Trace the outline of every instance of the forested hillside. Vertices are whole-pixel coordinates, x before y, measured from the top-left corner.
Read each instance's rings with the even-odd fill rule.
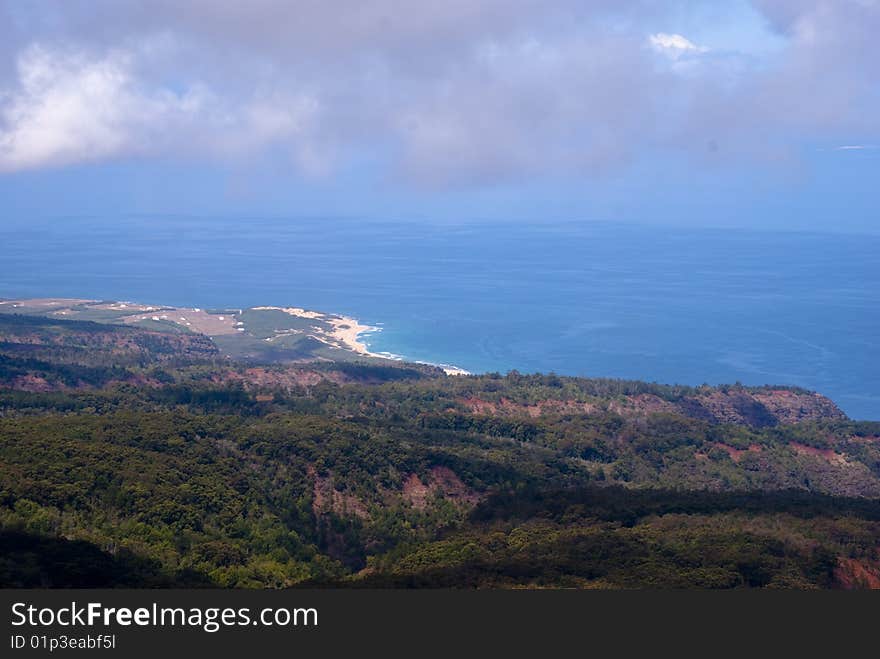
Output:
[[[305,585],[452,587],[880,587],[880,423],[853,422],[819,394],[788,387],[689,387],[518,374],[451,377],[424,365],[363,363],[239,364],[222,357],[207,336],[11,315],[0,316],[0,583],[7,586],[80,586],[84,585],[270,587]]]

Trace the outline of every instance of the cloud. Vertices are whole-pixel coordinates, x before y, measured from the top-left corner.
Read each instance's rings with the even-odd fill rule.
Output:
[[[673,3],[566,0],[549,4],[535,0],[452,0],[415,6],[402,0],[275,1],[72,0],[60,3],[0,3],[0,109],[0,171],[12,171],[118,158],[279,158],[299,175],[322,176],[365,156],[384,165],[391,177],[430,186],[481,185],[545,176],[605,176],[648,153],[663,150],[709,162],[786,162],[805,144],[875,143],[880,137],[879,58],[880,5],[866,0],[753,0],[769,28],[750,26],[752,42],[770,28],[782,46],[755,54],[712,46],[712,13],[686,12]]]
[[[195,81],[179,91],[141,83],[134,70],[134,53],[116,49],[98,58],[78,50],[32,46],[20,55],[17,64],[18,89],[5,97],[0,111],[0,171],[13,171],[130,156],[142,157],[166,154],[181,149],[230,158],[277,142],[299,138],[317,109],[315,100],[307,96],[236,99],[235,103],[220,97],[205,85]],[[315,168],[305,143],[293,149],[307,171]]]
[[[154,138],[162,139],[161,126],[183,121],[199,113],[202,100],[196,91],[179,95],[163,89],[142,89],[132,77],[128,55],[116,51],[100,59],[91,60],[76,52],[63,52],[32,46],[18,58],[19,89],[5,99],[2,108],[3,129],[0,133],[0,169],[11,170],[102,159],[125,153],[145,153],[155,148]]]
[[[705,53],[708,49],[704,47],[698,46],[685,37],[679,34],[657,33],[649,36],[648,42],[656,51],[673,59],[677,59],[683,55]]]

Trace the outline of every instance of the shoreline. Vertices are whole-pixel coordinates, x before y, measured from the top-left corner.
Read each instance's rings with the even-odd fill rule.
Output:
[[[380,354],[371,352],[366,344],[360,340],[362,334],[381,331],[380,327],[362,324],[357,319],[337,314],[331,314],[313,311],[298,307],[259,306],[251,308],[255,310],[268,310],[279,311],[295,317],[320,321],[330,325],[333,329],[329,331],[314,326],[314,331],[320,334],[316,338],[331,346],[334,341],[348,350],[365,356],[383,358]]]
[[[473,373],[454,365],[439,363],[424,361],[415,361],[414,363],[426,365],[441,368],[447,375],[464,376],[473,374]]]
[[[243,310],[218,313],[195,307],[182,307],[154,304],[150,305],[129,301],[116,301],[75,298],[44,297],[40,298],[0,299],[0,306],[9,305],[13,308],[36,309],[47,316],[66,317],[79,315],[78,307],[84,306],[97,311],[120,313],[115,319],[120,324],[127,325],[147,321],[172,323],[210,337],[239,334],[246,331],[243,323],[237,320]],[[373,352],[366,340],[367,336],[383,331],[382,325],[368,325],[353,317],[337,314],[314,311],[299,307],[256,306],[248,308],[255,311],[266,310],[280,311],[297,318],[318,321],[307,333],[315,339],[331,347],[348,351],[364,357],[427,365],[442,369],[448,375],[471,375],[469,371],[451,364],[407,359],[405,356],[388,352]],[[305,330],[290,330],[279,333],[279,337],[291,332],[301,332]]]
[[[298,307],[286,307],[262,306],[252,308],[258,310],[276,310],[301,318],[320,320],[331,325],[334,330],[324,333],[330,338],[343,345],[345,349],[366,357],[421,364],[440,368],[448,375],[471,375],[470,372],[454,365],[424,361],[410,360],[403,356],[388,352],[374,352],[370,350],[369,346],[363,339],[363,335],[382,332],[383,326],[363,324],[356,318],[337,314],[327,314],[313,311]],[[319,337],[315,337],[330,345],[334,343]]]

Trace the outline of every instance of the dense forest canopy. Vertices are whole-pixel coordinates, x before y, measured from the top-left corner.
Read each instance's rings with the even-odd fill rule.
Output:
[[[692,387],[514,373],[451,377],[429,366],[376,361],[243,364],[225,358],[204,335],[6,314],[0,317],[0,583],[6,586],[158,586],[285,587],[298,585],[454,587],[562,586],[575,587],[880,587],[880,423],[850,421],[830,400],[793,387]]]

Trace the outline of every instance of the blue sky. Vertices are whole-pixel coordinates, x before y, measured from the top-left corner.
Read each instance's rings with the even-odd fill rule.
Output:
[[[383,0],[320,2],[133,1],[35,2],[0,0],[0,193],[5,217],[100,215],[134,213],[348,216],[426,221],[601,221],[877,233],[880,158],[880,1],[870,0],[760,0],[728,2],[469,0],[423,3]]]

